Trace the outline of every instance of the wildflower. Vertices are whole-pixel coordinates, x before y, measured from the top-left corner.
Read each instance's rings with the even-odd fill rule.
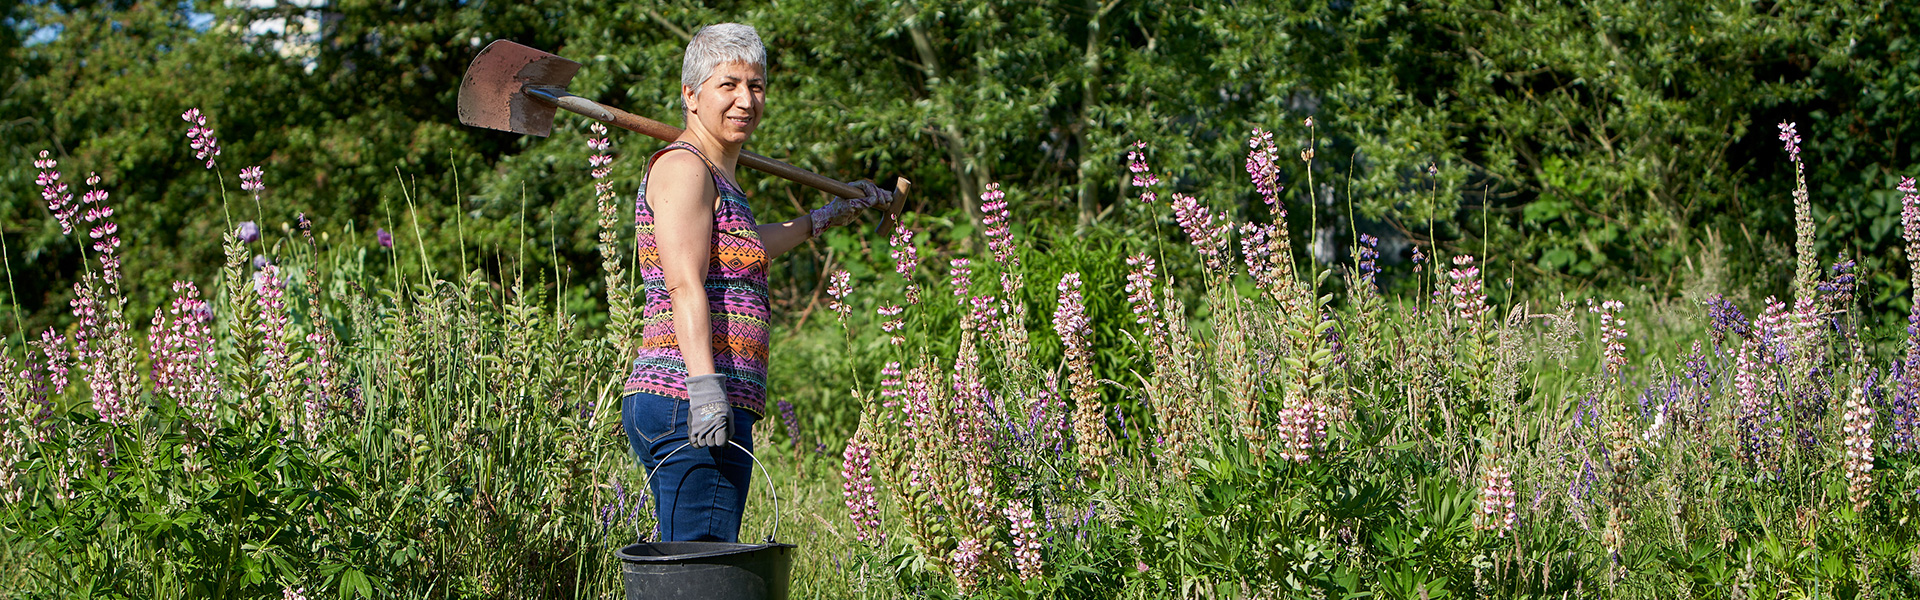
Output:
[[[1137,141],[1128,153],[1129,170],[1132,174],[1130,182],[1133,187],[1141,188],[1141,201],[1150,204],[1157,200],[1157,194],[1153,188],[1159,184],[1159,178],[1151,172],[1149,164],[1145,161],[1146,141]]]
[[[1877,373],[1869,368],[1859,394],[1849,398],[1842,417],[1844,461],[1845,472],[1849,481],[1849,492],[1857,510],[1865,510],[1870,500],[1868,495],[1873,481],[1871,473],[1874,463],[1872,449],[1874,442],[1872,436],[1874,423],[1873,412],[1867,400],[1875,394]]]
[[[1356,270],[1362,287],[1378,290],[1376,277],[1381,271],[1377,264],[1379,256],[1378,249],[1379,239],[1368,234],[1360,234],[1359,241]]]
[[[969,296],[968,289],[971,275],[970,260],[965,258],[957,258],[950,261],[950,283],[953,288],[953,295],[957,298],[965,298]]]
[[[1008,506],[1004,511],[1009,524],[1009,532],[1012,539],[1013,562],[1022,581],[1030,581],[1044,574],[1037,527],[1033,519],[1033,509],[1024,505]]]
[[[1474,518],[1476,528],[1487,531],[1493,531],[1502,537],[1513,529],[1517,519],[1515,494],[1510,474],[1506,468],[1497,464],[1488,464],[1482,476],[1482,484],[1479,495],[1479,509]]]
[[[260,192],[264,190],[262,178],[262,169],[258,166],[253,166],[244,168],[240,171],[241,189],[248,191],[252,191],[257,200]]]
[[[1905,256],[1911,264],[1920,264],[1920,190],[1916,189],[1915,179],[1911,177],[1903,177],[1897,188],[1903,195],[1902,202],[1901,218],[1903,237],[1907,243]],[[1914,305],[1920,306],[1920,268],[1910,268],[1910,280],[1915,300]]]
[[[393,248],[393,239],[391,233],[383,228],[376,228],[376,239],[379,246],[385,249],[389,249]]]
[[[1128,294],[1127,299],[1138,324],[1147,325],[1153,322],[1157,312],[1152,283],[1156,276],[1154,258],[1142,253],[1126,258],[1126,264],[1134,269],[1128,275],[1125,290]]]
[[[597,180],[604,179],[610,175],[613,158],[609,153],[611,146],[610,139],[606,137],[607,130],[605,126],[598,122],[593,122],[588,126],[593,135],[602,137],[590,137],[587,142],[590,149],[597,153],[589,157],[589,166],[593,168],[591,174],[592,178]],[[603,194],[610,190],[611,183],[596,183],[597,192]]]
[[[986,191],[982,195],[982,205],[984,233],[988,240],[988,245],[997,263],[1009,269],[1018,265],[1018,258],[1013,252],[1009,226],[1010,212],[1004,193],[997,182],[988,184]]]
[[[1413,271],[1417,273],[1421,272],[1422,266],[1426,261],[1426,256],[1421,250],[1419,246],[1416,245],[1412,247],[1411,261],[1414,266]]]
[[[829,277],[827,292],[831,299],[829,309],[835,312],[842,320],[844,326],[844,319],[852,309],[843,301],[850,293],[850,273],[842,269],[836,269]]]
[[[980,295],[970,298],[973,311],[971,317],[977,331],[984,333],[990,331],[998,329],[999,308],[995,297],[990,295]]]
[[[156,306],[151,337],[151,377],[155,392],[176,400],[187,414],[186,426],[201,434],[212,433],[214,426],[215,404],[221,392],[217,354],[211,328],[212,316],[209,304],[200,298],[198,288],[190,282],[177,281],[172,285],[176,295],[166,313]]]
[[[1752,466],[1762,466],[1768,464],[1777,432],[1772,428],[1773,408],[1769,398],[1762,394],[1762,372],[1755,355],[1761,343],[1757,340],[1748,340],[1736,353],[1735,362],[1734,391],[1738,402],[1735,415],[1736,433],[1739,443],[1735,450],[1742,462]]]
[[[1789,154],[1792,161],[1798,162],[1801,149],[1798,144],[1802,141],[1796,131],[1796,124],[1791,122],[1782,122],[1778,124],[1779,132],[1778,139],[1784,143],[1784,148]]]
[[[963,594],[969,593],[983,583],[990,566],[984,561],[988,547],[978,539],[967,538],[961,540],[949,556],[949,561],[952,566],[956,585]]]
[[[1837,312],[1846,310],[1852,305],[1857,285],[1856,275],[1853,271],[1857,261],[1849,260],[1844,252],[1839,254],[1831,268],[1832,278],[1822,282],[1817,289],[1821,296],[1827,300],[1829,310]]]
[[[1456,267],[1448,271],[1447,276],[1454,281],[1449,288],[1459,318],[1474,326],[1478,325],[1479,317],[1491,311],[1492,307],[1488,306],[1477,266],[1473,266],[1474,258],[1469,255],[1459,255],[1452,258]],[[1603,334],[1606,320],[1609,316],[1603,316]]]
[[[1310,128],[1315,127],[1315,120],[1310,116],[1305,118],[1303,123],[1305,127]]]
[[[245,243],[251,243],[260,239],[261,233],[259,226],[254,221],[244,221],[239,224],[236,233],[236,237],[241,241]]]
[[[1747,319],[1737,306],[1723,296],[1718,295],[1706,301],[1709,313],[1710,336],[1718,349],[1725,341],[1728,333],[1732,333],[1743,339],[1752,336],[1751,326]]]
[[[283,600],[306,600],[305,594],[306,590],[302,587],[283,587]]]
[[[279,275],[279,266],[267,265],[255,273],[254,288],[260,319],[254,328],[265,338],[262,354],[265,358],[262,370],[266,377],[265,395],[271,402],[284,402],[291,397],[290,381],[292,364],[291,350],[285,334],[291,319],[284,298],[286,282]],[[279,406],[282,423],[288,433],[296,429],[292,421],[294,414],[284,406]]]
[[[206,126],[207,119],[198,108],[193,108],[182,114],[182,119],[190,124],[187,134],[190,148],[194,150],[196,158],[206,161],[205,166],[209,170],[213,168],[215,164],[214,158],[222,153],[212,128]]]
[[[776,403],[790,438],[798,448],[801,438],[800,428],[795,409],[791,402],[783,398]]]
[[[884,541],[885,532],[880,528],[880,513],[872,471],[873,450],[862,436],[857,435],[847,445],[843,453],[843,500],[848,509],[855,528],[857,541]]]
[[[1231,228],[1230,224],[1216,225],[1215,217],[1208,208],[1200,204],[1198,200],[1190,196],[1177,193],[1173,195],[1172,204],[1178,222],[1188,236],[1190,241],[1199,252],[1210,269],[1219,270],[1224,268],[1222,261],[1226,256],[1227,239],[1225,233]]]
[[[876,310],[879,315],[888,318],[881,323],[882,330],[890,334],[890,344],[898,346],[905,342],[904,337],[898,333],[904,329],[904,319],[896,318],[903,313],[904,309],[898,305],[887,305]]]
[[[40,158],[33,163],[39,172],[36,178],[36,184],[42,186],[42,197],[60,225],[63,235],[71,234],[73,221],[79,206],[73,200],[72,194],[68,192],[68,186],[60,181],[61,173],[56,170],[58,161],[49,157],[49,152],[44,150],[39,153]]]
[[[1624,308],[1624,304],[1614,300],[1603,301],[1599,306],[1590,308],[1589,311],[1600,314],[1600,333],[1605,369],[1609,375],[1617,375],[1626,364],[1624,340],[1627,334],[1624,328],[1625,321],[1617,316]]]
[[[1889,368],[1888,385],[1891,389],[1885,404],[1889,413],[1889,437],[1887,446],[1895,453],[1910,453],[1920,448],[1920,436],[1915,435],[1920,428],[1920,376],[1916,376],[1916,362],[1910,358],[1904,364],[1897,358]]]
[[[1279,202],[1279,194],[1284,188],[1278,181],[1277,149],[1273,141],[1273,134],[1256,128],[1249,139],[1248,144],[1250,149],[1245,168],[1256,190],[1260,194],[1270,210],[1274,211],[1276,221],[1285,218],[1285,211]]]
[[[1097,380],[1093,370],[1091,349],[1093,332],[1082,301],[1080,274],[1067,272],[1057,286],[1058,300],[1052,327],[1062,340],[1075,403],[1073,427],[1083,466],[1090,469],[1100,468],[1110,451],[1112,439],[1105,422],[1105,410],[1100,401]]]

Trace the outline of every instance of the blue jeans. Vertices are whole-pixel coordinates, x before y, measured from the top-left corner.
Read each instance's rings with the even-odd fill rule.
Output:
[[[633,452],[651,475],[650,492],[655,500],[658,541],[708,541],[737,542],[753,466],[750,454],[730,445],[716,448],[694,448],[689,445],[689,401],[639,391],[622,399],[622,424]],[[754,414],[735,406],[732,414],[734,429],[732,440],[751,452]]]

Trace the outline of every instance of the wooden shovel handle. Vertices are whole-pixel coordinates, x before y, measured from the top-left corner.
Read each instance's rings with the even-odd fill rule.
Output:
[[[527,93],[551,102],[559,107],[608,124],[666,142],[673,142],[683,133],[681,129],[577,96],[544,89],[528,88]],[[742,151],[739,159],[741,163],[756,170],[844,198],[859,198],[865,195],[860,190],[850,185],[750,151]]]

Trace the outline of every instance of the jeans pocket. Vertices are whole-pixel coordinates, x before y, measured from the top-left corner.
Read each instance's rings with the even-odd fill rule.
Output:
[[[687,402],[678,399],[645,393],[637,393],[631,408],[635,410],[634,419],[634,430],[644,442],[650,444],[674,433]]]

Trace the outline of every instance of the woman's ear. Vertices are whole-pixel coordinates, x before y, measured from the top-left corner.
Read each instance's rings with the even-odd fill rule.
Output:
[[[695,112],[695,104],[697,89],[691,86],[682,85],[682,91],[683,109],[689,112]]]

